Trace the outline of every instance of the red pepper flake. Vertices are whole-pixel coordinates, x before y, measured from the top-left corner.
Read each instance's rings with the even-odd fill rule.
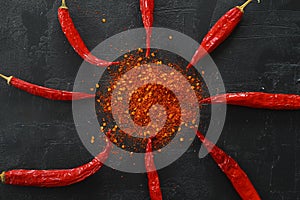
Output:
[[[157,117],[165,115],[167,117],[165,125],[160,129],[156,129],[159,127],[152,126],[153,130],[157,130],[155,137],[152,138],[153,147],[157,150],[168,144],[174,136],[175,133],[180,134],[181,117],[181,113],[185,113],[191,122],[196,122],[193,114],[189,109],[181,107],[180,106],[177,98],[183,99],[187,104],[193,102],[186,94],[186,88],[177,88],[182,90],[182,92],[174,95],[174,93],[167,88],[163,86],[163,83],[152,84],[148,84],[148,82],[142,74],[139,74],[135,79],[141,81],[142,86],[137,89],[130,95],[129,106],[126,104],[122,104],[115,108],[114,112],[121,113],[128,110],[131,117],[135,124],[142,126],[148,125],[150,121],[149,112],[150,108],[154,108],[157,103],[165,108],[156,110]],[[110,120],[111,118],[112,104],[121,100],[122,94],[127,92],[128,88],[135,88],[134,81],[122,82],[122,76],[126,76],[127,72],[136,67],[149,64],[164,64],[159,58],[152,57],[148,58],[142,57],[138,54],[142,49],[138,49],[136,54],[126,54],[127,56],[120,63],[119,67],[115,70],[107,70],[110,75],[109,86],[104,85],[97,92],[96,102],[99,109],[97,112],[98,115],[103,115],[111,121],[106,124],[113,125],[107,128],[112,129],[111,140],[114,144],[121,148],[124,146],[128,151],[143,152],[149,140],[144,137],[149,135],[149,132],[142,133],[141,137],[134,137],[121,130],[120,128],[114,128],[114,120]],[[176,83],[184,75],[194,89],[199,102],[202,98],[201,80],[197,79],[198,74],[191,74],[187,75],[184,69],[177,65],[169,63],[168,67],[172,68],[177,71],[182,72],[179,74],[173,72],[167,73],[160,73],[160,78],[164,80],[167,85]],[[151,68],[142,71],[149,77],[155,73]],[[120,95],[119,99],[112,100],[112,96],[113,92]],[[127,145],[125,141],[131,141],[130,143],[135,145]],[[193,124],[187,124],[187,126],[193,125],[194,128],[197,125]],[[120,85],[117,90],[115,86]],[[126,121],[121,122],[126,124]]]

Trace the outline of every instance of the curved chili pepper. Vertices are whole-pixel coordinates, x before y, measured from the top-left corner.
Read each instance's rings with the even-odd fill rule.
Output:
[[[94,94],[90,94],[77,92],[71,92],[62,90],[58,90],[44,87],[29,83],[19,79],[12,76],[8,77],[1,74],[0,73],[0,77],[6,80],[8,84],[13,86],[14,87],[24,91],[30,94],[52,100],[68,101],[85,99],[94,98],[95,96]]]
[[[150,43],[152,32],[153,20],[154,4],[154,0],[140,0],[140,11],[141,9],[142,18],[144,26],[146,33],[146,49],[147,47],[146,53],[146,57],[149,57],[150,53]]]
[[[108,142],[106,147],[104,151],[97,155],[93,160],[88,163],[78,167],[72,169],[50,170],[14,170],[3,172],[0,176],[2,183],[10,185],[26,186],[43,187],[59,187],[66,186],[77,183],[84,180],[98,171],[106,160],[108,158],[111,147],[110,143]]]
[[[153,159],[152,148],[152,141],[149,137],[148,142],[146,148],[145,161],[145,165],[147,173],[148,181],[148,186],[151,200],[162,200],[162,195],[160,187],[160,183],[158,174],[156,170],[155,164]]]
[[[275,94],[259,92],[243,92],[239,93],[230,93],[219,95],[204,99],[200,101],[200,104],[210,104],[208,103],[217,104],[221,104],[225,103],[231,105],[243,106],[247,107],[264,109],[277,110],[299,110],[300,108],[300,95],[288,94]]]
[[[209,53],[213,52],[232,32],[236,27],[238,25],[242,18],[244,13],[244,8],[253,0],[247,0],[243,5],[233,8],[223,15],[210,30],[206,36],[204,38],[201,43],[201,44],[195,53],[190,62],[186,68],[188,69],[197,64],[198,61]],[[260,2],[259,0],[257,1]]]
[[[76,52],[86,61],[94,65],[104,67],[111,65],[117,65],[120,63],[118,62],[111,62],[103,60],[100,59],[91,54],[87,47],[86,46],[79,33],[75,27],[71,17],[69,13],[68,8],[66,5],[65,0],[62,0],[62,5],[59,7],[58,12],[58,18],[63,32],[71,45]]]
[[[201,131],[197,131],[197,136],[208,150],[210,154],[219,167],[228,178],[231,182],[235,189],[243,200],[259,200],[261,199],[258,194],[256,190],[249,179],[247,175],[240,167],[236,161],[215,145],[204,137],[200,132]]]

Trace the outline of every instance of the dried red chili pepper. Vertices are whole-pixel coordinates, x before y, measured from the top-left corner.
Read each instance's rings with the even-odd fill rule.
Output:
[[[58,18],[63,32],[71,45],[76,52],[86,61],[94,65],[99,66],[105,67],[111,65],[117,65],[120,63],[118,62],[111,62],[100,59],[91,54],[90,52],[86,46],[79,33],[75,27],[65,2],[65,0],[62,0],[62,5],[59,7],[58,12]]]
[[[198,61],[206,55],[214,50],[229,36],[241,20],[243,16],[244,12],[244,8],[253,0],[247,0],[243,5],[233,8],[223,15],[210,30],[208,33],[204,38],[201,43],[201,44],[198,49],[195,53],[187,67],[187,69],[188,69],[197,64]],[[257,1],[260,2],[259,0]]]
[[[145,161],[145,165],[147,173],[148,181],[148,186],[151,200],[162,200],[162,195],[160,187],[160,183],[158,174],[156,170],[155,164],[153,159],[152,148],[152,141],[149,137],[148,142],[146,148]]]
[[[235,189],[243,200],[259,200],[261,199],[258,194],[256,190],[249,179],[247,175],[240,167],[236,161],[215,145],[204,137],[198,130],[197,132],[197,136],[208,150],[210,154],[219,167],[226,175],[228,177]]]
[[[108,158],[111,147],[110,143],[108,142],[106,147],[104,151],[102,152],[90,162],[79,167],[71,169],[51,170],[14,170],[3,172],[0,176],[2,183],[10,185],[26,186],[43,187],[59,187],[66,186],[77,183],[84,180],[90,176],[94,174],[100,169],[107,158]]]
[[[13,86],[14,87],[24,91],[30,94],[52,100],[69,101],[75,100],[79,100],[91,98],[95,98],[95,94],[91,94],[76,92],[72,92],[60,90],[53,89],[44,87],[29,83],[19,79],[12,76],[8,77],[1,74],[0,73],[0,77],[6,80],[8,84]]]
[[[300,108],[300,95],[290,94],[275,94],[259,92],[243,92],[239,93],[230,93],[219,95],[204,99],[200,101],[200,104],[210,104],[208,103],[216,104],[220,104],[225,103],[231,105],[243,106],[247,107],[264,109],[279,110],[299,110]]]
[[[150,53],[150,43],[152,32],[153,20],[154,4],[154,0],[140,0],[140,8],[142,16],[142,18],[144,26],[146,33],[146,49],[147,47],[146,53],[146,57],[149,57]]]

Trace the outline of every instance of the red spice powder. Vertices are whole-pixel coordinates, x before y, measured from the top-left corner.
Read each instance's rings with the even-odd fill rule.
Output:
[[[150,137],[150,133],[146,132],[138,137],[135,137],[126,133],[117,126],[112,116],[112,97],[113,92],[120,94],[126,92],[128,88],[132,88],[135,81],[131,81],[124,83],[120,82],[122,76],[126,76],[126,73],[133,69],[149,64],[163,65],[164,64],[180,73],[165,72],[158,73],[165,82],[160,84],[145,84],[132,93],[129,100],[129,105],[123,104],[116,108],[121,112],[128,110],[132,121],[136,124],[142,127],[148,125],[151,121],[149,113],[150,109],[154,108],[157,117],[164,115],[166,116],[166,121],[162,129],[158,130],[154,125],[152,128],[157,131],[156,135],[151,137],[154,151],[160,149],[169,143],[174,138],[175,134],[180,134],[181,129],[180,126],[188,126],[195,129],[198,125],[196,123],[196,116],[187,108],[181,108],[177,97],[171,90],[163,85],[172,84],[180,81],[183,75],[189,83],[192,90],[194,91],[198,101],[202,100],[202,83],[197,74],[187,75],[185,69],[176,64],[167,63],[155,57],[155,53],[152,53],[150,58],[143,57],[143,50],[138,48],[137,52],[125,55],[119,66],[106,68],[110,78],[109,85],[104,85],[100,83],[97,91],[96,104],[98,119],[101,125],[101,129],[104,133],[106,130],[111,129],[110,139],[113,143],[121,148],[134,152],[144,152],[147,144],[147,137]],[[180,88],[181,99],[188,103],[192,101],[186,94],[187,88]],[[190,124],[186,123],[182,124],[181,117],[181,113],[185,113],[185,117],[189,117]],[[151,67],[143,72],[151,78]],[[134,78],[142,82],[145,76],[138,76]],[[158,109],[154,106],[158,104],[165,109]],[[124,99],[114,99],[113,101],[120,101]],[[184,137],[179,140],[184,142]],[[123,87],[118,87],[121,83]],[[122,123],[127,123],[123,121]]]

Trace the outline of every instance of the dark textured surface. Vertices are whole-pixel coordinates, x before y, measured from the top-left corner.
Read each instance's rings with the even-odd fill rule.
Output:
[[[257,91],[291,93],[300,94],[300,0],[263,0],[260,6],[254,3],[248,7],[241,25],[225,43],[212,54],[222,74],[227,91]],[[226,123],[218,145],[238,161],[248,174],[263,199],[282,200],[293,200],[300,199],[300,128],[299,124],[300,112],[266,111],[229,106]],[[1,80],[0,85],[0,169],[7,170],[16,168],[39,169],[62,168],[72,167],[85,163],[92,158],[82,145],[74,127],[70,103],[54,102],[31,96],[8,86]],[[82,61],[69,45],[60,29],[57,18],[57,9],[61,2],[52,0],[23,1],[19,0],[0,0],[0,72],[42,85],[55,88],[71,90],[78,69]],[[54,189],[46,189],[19,187],[0,185],[0,199],[117,199],[132,200],[149,199],[146,174],[127,174],[103,167],[100,172],[83,182],[69,187]],[[176,162],[159,172],[164,199],[232,199],[240,199],[226,178],[220,171],[210,157],[200,160],[196,157],[201,143],[195,141],[193,146]],[[124,30],[142,26],[138,0],[83,1],[69,0],[68,4],[76,26],[90,49],[105,39]],[[154,26],[170,28],[184,33],[199,41],[213,23],[230,8],[243,1],[213,0],[156,0]],[[107,23],[100,22],[103,17],[107,18]]]

